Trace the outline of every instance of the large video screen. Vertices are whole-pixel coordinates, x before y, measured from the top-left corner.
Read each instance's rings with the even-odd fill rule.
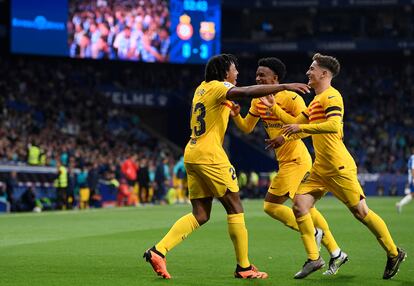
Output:
[[[194,63],[204,63],[210,56],[220,53],[221,19],[221,11],[220,0],[134,0],[44,0],[40,1],[26,0],[12,0],[11,5],[11,53],[63,56],[78,58],[121,60],[149,62]]]

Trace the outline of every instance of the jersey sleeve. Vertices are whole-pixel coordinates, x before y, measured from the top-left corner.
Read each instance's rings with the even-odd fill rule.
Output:
[[[334,94],[332,95],[328,95],[325,99],[325,100],[321,102],[324,109],[326,118],[328,119],[331,117],[336,116],[342,118],[343,116],[343,100],[341,95],[339,94]]]
[[[341,96],[339,93],[337,94],[334,93],[321,100],[321,104],[325,114],[326,120],[325,122],[313,124],[300,124],[299,126],[302,131],[311,134],[331,133],[335,133],[339,131],[341,125],[343,114],[343,101]],[[309,110],[305,111],[309,114]]]
[[[252,115],[251,116],[259,118],[260,116],[259,111],[258,111],[256,106],[256,102],[257,101],[253,100],[251,101],[251,105],[249,109],[248,114]]]
[[[292,100],[292,113],[294,116],[298,116],[299,114],[307,109],[306,105],[302,97],[298,95],[296,99],[297,100]]]
[[[216,99],[221,102],[227,100],[226,96],[228,91],[229,90],[234,87],[234,85],[228,82],[224,81],[225,82],[217,82],[215,87],[217,90],[218,98]]]

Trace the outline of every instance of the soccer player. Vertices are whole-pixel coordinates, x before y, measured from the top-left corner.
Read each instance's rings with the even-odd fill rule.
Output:
[[[293,209],[301,233],[301,237],[308,255],[308,259],[301,270],[295,276],[296,280],[303,278],[324,266],[324,260],[320,257],[314,236],[314,226],[309,210],[327,191],[331,192],[348,207],[357,219],[367,226],[387,253],[387,262],[382,279],[390,279],[397,273],[401,262],[405,259],[406,255],[405,251],[396,247],[385,223],[377,214],[368,208],[365,196],[357,178],[357,168],[355,162],[343,143],[343,123],[344,107],[342,97],[338,90],[331,86],[331,80],[340,72],[340,64],[336,58],[317,53],[313,57],[313,61],[306,73],[309,79],[308,85],[314,89],[316,94],[309,106],[299,116],[293,117],[285,112],[276,104],[271,96],[264,98],[263,102],[268,106],[272,106],[272,112],[286,123],[290,123],[283,127],[285,137],[293,134],[302,132],[311,134],[316,158],[309,175],[300,185],[295,195]]]
[[[309,90],[307,85],[303,84],[258,85],[246,87],[235,87],[237,76],[237,59],[233,56],[226,53],[212,57],[208,62],[205,71],[205,79],[195,91],[192,103],[192,111],[190,124],[191,130],[191,137],[185,149],[184,156],[185,167],[187,171],[189,194],[192,206],[192,212],[180,218],[172,227],[162,240],[144,253],[145,260],[150,263],[157,274],[167,279],[172,278],[166,268],[165,255],[196,229],[209,220],[214,196],[221,202],[227,213],[228,231],[234,246],[237,264],[234,276],[238,278],[268,278],[267,273],[258,271],[250,262],[248,256],[248,235],[245,225],[243,208],[240,200],[235,169],[231,165],[222,145],[232,105],[231,100],[243,98],[254,98],[281,91],[286,89],[301,92]]]
[[[397,210],[400,214],[402,211],[402,207],[407,204],[411,201],[414,195],[414,145],[411,149],[411,155],[408,161],[408,185],[410,192],[410,193],[406,195],[403,199],[396,204]]]
[[[239,115],[240,107],[234,104],[232,115],[235,123],[244,133],[251,133],[260,119],[263,121],[265,129],[269,137],[279,142],[273,145],[279,166],[279,171],[272,181],[268,189],[264,202],[264,211],[271,217],[281,222],[294,230],[299,231],[299,229],[292,209],[283,204],[289,199],[293,199],[295,193],[301,181],[308,175],[312,165],[311,157],[303,141],[298,137],[294,140],[294,136],[286,137],[282,135],[282,130],[283,122],[271,112],[271,110],[258,99],[253,99],[248,113],[244,119]],[[346,253],[341,251],[334,238],[325,219],[314,206],[309,210],[316,229],[316,236],[320,235],[319,240],[323,236],[322,243],[327,249],[331,256],[328,270],[323,273],[326,275],[332,275],[336,274],[342,264],[349,260]],[[258,61],[258,67],[256,73],[256,84],[278,84],[284,77],[286,73],[286,68],[283,62],[276,58],[263,58]],[[304,101],[301,96],[296,93],[289,91],[280,91],[275,95],[276,103],[285,111],[294,116],[299,115],[306,107]]]

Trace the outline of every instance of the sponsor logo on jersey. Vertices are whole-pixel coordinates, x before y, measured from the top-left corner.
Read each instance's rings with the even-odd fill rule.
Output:
[[[228,88],[231,88],[233,85],[231,83],[227,82],[223,82],[224,86]]]

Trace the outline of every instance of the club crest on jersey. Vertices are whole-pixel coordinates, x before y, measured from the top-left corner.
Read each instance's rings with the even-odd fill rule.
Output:
[[[268,110],[267,108],[266,112],[266,116],[271,116],[272,114],[269,108]]]

